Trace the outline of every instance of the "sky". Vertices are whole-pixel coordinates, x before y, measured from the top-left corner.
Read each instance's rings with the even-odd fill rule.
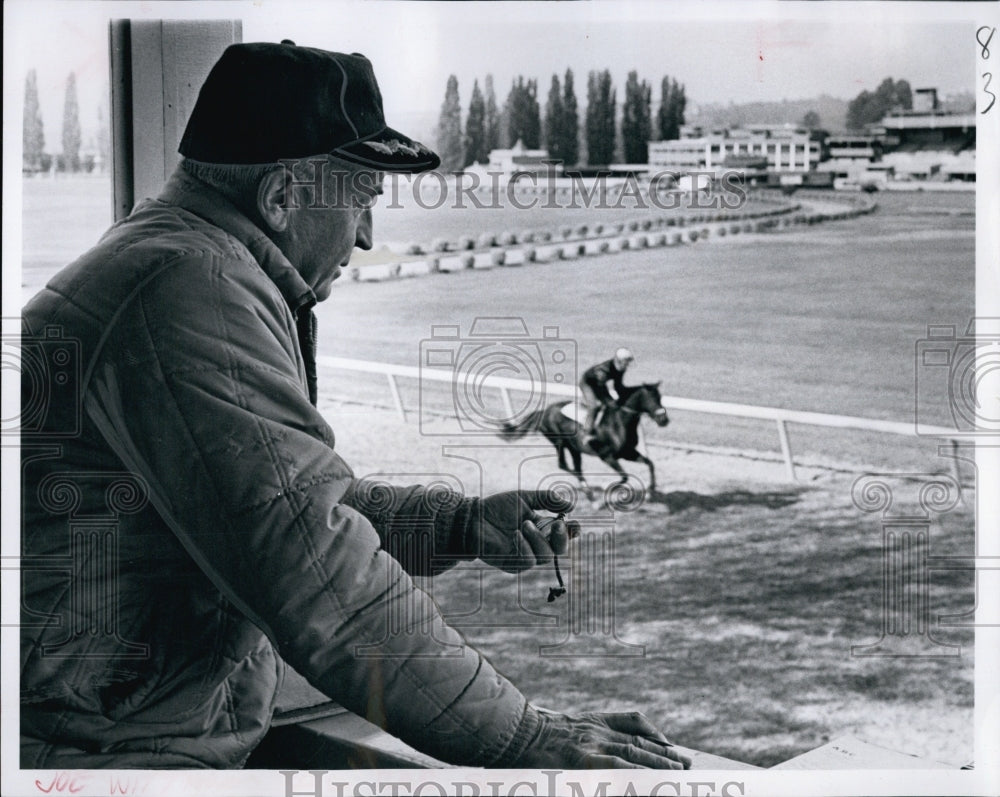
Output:
[[[553,74],[573,69],[579,103],[584,104],[588,71],[610,68],[621,99],[627,74],[632,68],[652,84],[655,104],[662,76],[669,75],[685,85],[690,104],[807,99],[824,93],[847,100],[878,85],[885,77],[908,80],[913,87],[936,87],[942,95],[976,90],[976,15],[985,4],[872,2],[776,3],[732,2],[537,2],[453,3],[380,0],[341,2],[292,2],[277,0],[250,2],[32,2],[5,1],[5,92],[22,96],[26,70],[36,68],[47,142],[58,144],[67,73],[76,72],[84,138],[96,131],[96,105],[107,93],[107,23],[112,17],[173,18],[242,18],[244,41],[292,39],[298,44],[365,54],[374,62],[390,123],[438,113],[449,73],[458,76],[462,107],[467,107],[473,81],[492,73],[500,103],[516,75],[537,79],[543,103]]]

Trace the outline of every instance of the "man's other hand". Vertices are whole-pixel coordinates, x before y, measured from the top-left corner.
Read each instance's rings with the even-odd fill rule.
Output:
[[[622,713],[590,713],[574,716],[539,711],[540,727],[534,738],[515,763],[515,767],[529,769],[615,769],[619,768],[690,769],[691,759],[681,754],[647,718],[638,712]]]
[[[554,556],[566,554],[570,539],[578,535],[580,526],[573,521],[539,515],[538,510],[561,513],[570,508],[570,500],[553,491],[522,491],[500,492],[477,501],[470,514],[465,532],[466,553],[476,556],[488,564],[511,573],[523,571],[538,565],[551,564]]]

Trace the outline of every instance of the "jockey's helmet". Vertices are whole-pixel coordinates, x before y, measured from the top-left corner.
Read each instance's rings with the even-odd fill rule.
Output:
[[[624,347],[619,347],[615,353],[614,358],[616,366],[621,370],[628,366],[635,358],[629,349]]]

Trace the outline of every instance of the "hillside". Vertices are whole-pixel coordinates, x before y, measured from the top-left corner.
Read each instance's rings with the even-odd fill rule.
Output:
[[[686,123],[708,127],[736,127],[749,124],[798,124],[808,112],[813,111],[820,117],[819,128],[832,132],[844,132],[848,101],[823,94],[815,98],[796,100],[784,100],[780,102],[763,102],[718,104],[712,103],[691,106],[687,115]]]

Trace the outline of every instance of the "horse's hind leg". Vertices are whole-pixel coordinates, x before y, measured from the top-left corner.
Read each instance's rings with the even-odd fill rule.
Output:
[[[573,463],[573,467],[571,471],[577,478],[588,500],[593,500],[593,490],[583,477],[582,470],[582,461],[581,452],[575,448],[570,447],[570,450]]]
[[[569,472],[573,472],[566,462],[565,455],[566,448],[565,444],[561,442],[556,442],[556,447],[558,458],[558,464],[560,469]]]

